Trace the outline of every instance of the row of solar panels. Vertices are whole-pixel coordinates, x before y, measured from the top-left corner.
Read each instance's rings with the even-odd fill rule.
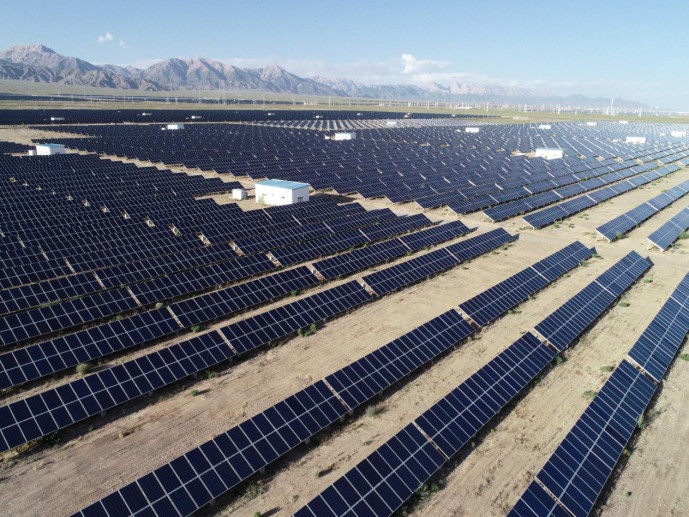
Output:
[[[11,404],[1,409],[0,428],[0,449],[6,450],[54,431],[154,390],[236,356],[241,356],[346,311],[372,300],[372,296],[355,280],[344,284],[225,326],[209,334],[195,337],[59,387]],[[421,279],[440,272],[512,240],[512,236],[503,230],[495,230],[452,245],[445,249],[463,253],[466,258],[428,268],[422,265],[416,266],[423,270],[423,276],[406,276],[404,284],[400,283],[398,287],[405,287]],[[411,265],[417,258],[403,264]],[[38,365],[24,364],[24,368]]]
[[[348,412],[355,410],[415,370],[439,356],[451,347],[474,332],[473,327],[460,317],[456,311],[452,310],[432,320],[411,332],[360,359],[232,429],[84,510],[82,515],[134,514],[147,508],[173,515],[188,515],[257,472]],[[541,268],[548,265],[551,272],[565,272],[557,267],[572,258],[571,264],[578,264],[584,250],[589,251],[578,242],[533,265]],[[322,418],[322,407],[310,411],[294,410],[295,400],[306,400],[306,394],[315,392],[323,394],[314,401],[316,407],[326,401],[330,409],[335,405],[341,411],[331,411],[330,418]],[[304,425],[305,420],[317,419],[312,413],[320,415],[319,425]],[[190,465],[193,469],[182,475],[177,471]],[[206,454],[210,449],[215,452],[212,458]],[[300,434],[304,426],[309,432]]]
[[[619,365],[532,482],[509,514],[510,517],[587,516],[591,514],[647,407],[658,389],[657,383],[661,382],[689,332],[689,276],[687,274],[628,353],[633,363],[625,359]],[[638,365],[642,370],[635,368],[633,364]]]
[[[596,229],[599,234],[611,242],[619,238],[688,193],[689,193],[689,179],[667,190],[632,209],[600,226]]]
[[[591,193],[526,216],[522,219],[534,228],[541,228],[603,202],[675,172],[680,169],[679,165],[673,164],[645,173],[606,187]]]
[[[6,316],[0,319],[0,345],[6,346],[100,320],[113,315],[148,306],[247,278],[274,269],[275,265],[265,254],[242,256],[221,262],[159,277],[75,299]],[[432,223],[422,214],[375,225],[370,229],[359,226],[368,222],[355,216],[351,226],[358,229],[352,231],[333,234],[331,229],[325,228],[328,234],[324,237],[272,250],[271,254],[283,267],[366,244],[428,226]]]
[[[602,176],[586,180],[572,185],[564,192],[553,190],[539,194],[521,200],[517,200],[483,211],[492,221],[499,221],[552,204],[567,198],[587,192],[592,193],[524,217],[524,220],[535,228],[540,228],[559,218],[565,217],[656,179],[679,169],[678,165],[670,165],[658,170],[648,170],[655,168],[655,164],[647,164],[608,173]]]
[[[301,517],[328,517],[344,515],[365,515],[386,516],[391,515],[456,454],[494,417],[540,374],[556,354],[528,331],[500,354],[334,483],[294,515]],[[633,251],[585,288],[605,286],[618,296],[651,266]],[[571,320],[571,302],[566,303],[535,328],[555,320],[576,324],[576,333],[572,332],[569,344],[613,303],[614,298],[603,303],[588,299]]]
[[[0,355],[0,390],[74,367],[78,364],[99,359],[110,354],[170,337],[181,330],[231,316],[243,310],[317,284],[319,280],[303,266],[174,303],[163,309],[156,309],[111,322]],[[339,271],[336,277],[364,269],[407,254],[467,234],[470,230],[460,222],[456,221],[339,255],[334,258],[357,266],[344,271]],[[480,244],[489,242],[501,243],[510,236],[505,231],[499,230],[463,246],[470,250],[471,243]],[[387,254],[366,255],[368,250],[385,246],[389,250]],[[320,272],[325,269],[316,262],[313,268]],[[361,260],[362,254],[368,258],[365,262]],[[325,280],[335,278],[326,274]]]

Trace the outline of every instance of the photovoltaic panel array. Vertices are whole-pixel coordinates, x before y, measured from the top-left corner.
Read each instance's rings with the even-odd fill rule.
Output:
[[[597,232],[611,242],[630,231],[643,222],[685,195],[689,192],[689,179],[638,206],[598,227]]]
[[[318,280],[305,265],[231,287],[172,304],[168,308],[156,309],[116,321],[106,323],[68,335],[59,337],[0,355],[0,390],[56,373],[83,363],[99,359],[108,355],[173,335],[185,328],[203,324],[218,318],[229,316],[239,311],[304,288],[318,284]]]
[[[592,252],[581,243],[577,241],[551,255],[477,295],[459,306],[462,311],[480,326],[485,326],[509,309],[514,307],[538,291],[578,265],[583,261],[591,257]]]
[[[595,504],[646,408],[657,389],[656,385],[624,359],[616,369],[548,461],[519,501],[508,515],[512,517],[538,517],[566,515],[570,513],[576,517],[585,517],[591,514]]]
[[[411,495],[468,442],[489,421],[536,377],[556,355],[531,334],[527,333],[415,420],[297,512],[296,517],[329,517],[349,515],[389,516],[393,514]]]
[[[558,350],[562,351],[574,342],[578,336],[609,308],[616,299],[633,283],[651,267],[651,262],[632,251],[569,300],[535,327],[539,334]]]
[[[501,245],[516,239],[502,228],[485,233],[420,256],[392,267],[364,276],[363,280],[373,291],[379,295],[385,294],[445,270],[493,249]]]
[[[657,230],[650,234],[648,238],[649,242],[661,250],[665,250],[670,246],[689,229],[689,208],[685,208],[664,224]]]
[[[352,281],[227,326],[218,330],[148,354],[98,373],[18,401],[0,408],[0,451],[12,448],[147,393],[222,362],[236,355],[241,355],[354,307],[370,300],[371,296],[359,283]]]
[[[628,354],[631,359],[648,373],[656,381],[661,381],[689,332],[689,276],[687,274],[634,345]]]
[[[638,173],[646,168],[636,169],[628,169],[610,179],[616,181],[625,177],[634,176],[630,179],[610,185],[604,188],[583,196],[572,199],[523,217],[524,221],[534,228],[538,229],[575,214],[585,209],[603,202],[679,170],[678,165],[674,164],[641,174]],[[583,190],[592,190],[601,186],[594,184]]]
[[[321,260],[313,263],[314,269],[327,280],[352,273],[402,256],[411,251],[417,251],[423,247],[435,245],[450,239],[459,237],[471,231],[461,221],[454,221],[449,223],[440,225],[413,233],[396,239],[385,241]]]
[[[348,412],[372,398],[473,333],[473,327],[452,309],[423,325],[262,412],[88,507],[80,512],[83,517],[101,516],[142,515],[153,512],[158,515],[189,515],[282,456],[336,421]]]

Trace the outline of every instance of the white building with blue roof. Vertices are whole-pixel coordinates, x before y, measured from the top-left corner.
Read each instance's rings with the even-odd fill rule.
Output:
[[[255,183],[255,201],[259,203],[274,206],[288,205],[298,203],[309,201],[309,194],[310,184],[297,182],[273,179]]]

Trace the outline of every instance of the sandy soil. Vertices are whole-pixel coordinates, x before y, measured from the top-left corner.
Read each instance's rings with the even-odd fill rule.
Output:
[[[213,378],[198,377],[65,431],[60,445],[5,455],[0,467],[0,513],[7,515],[68,515],[255,414],[478,293],[578,238],[601,254],[542,291],[533,298],[480,332],[480,339],[462,344],[376,402],[385,410],[374,416],[357,413],[266,471],[261,481],[217,502],[206,514],[249,516],[258,511],[277,516],[290,515],[461,382],[631,249],[650,256],[655,264],[645,278],[653,281],[637,283],[622,297],[630,306],[616,306],[567,353],[567,361],[553,368],[465,454],[450,465],[438,479],[442,489],[411,509],[415,516],[505,515],[589,403],[582,393],[600,388],[610,374],[600,368],[618,364],[689,268],[688,244],[664,253],[647,251],[646,236],[689,202],[689,197],[664,210],[620,241],[611,244],[596,238],[595,227],[689,177],[686,169],[663,180],[635,190],[542,231],[527,230],[519,217],[498,225],[520,235],[520,240],[504,251],[488,254],[442,275],[385,297],[328,323],[313,336],[293,339],[233,365],[224,365]],[[689,386],[689,364],[677,361],[652,409],[658,413],[641,433],[628,462],[602,508],[603,515],[683,515],[688,512],[685,482],[689,468],[689,458],[682,449],[689,432],[689,419],[684,408]],[[481,213],[459,218],[482,232],[497,226],[482,220]],[[427,213],[433,220],[458,218],[442,208]],[[391,207],[398,213],[420,212],[412,203]],[[362,201],[367,208],[389,206],[384,200]],[[41,389],[68,381],[69,377],[41,384]],[[139,349],[125,358],[145,353]],[[191,388],[201,393],[192,398]],[[0,139],[9,139],[0,129]]]

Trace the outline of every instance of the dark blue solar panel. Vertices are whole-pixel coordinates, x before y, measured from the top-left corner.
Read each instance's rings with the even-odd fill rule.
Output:
[[[549,316],[534,327],[548,342],[561,351],[575,341],[583,331],[595,321],[615,300],[625,290],[650,267],[651,263],[634,252],[631,252]]]
[[[624,360],[617,368],[540,472],[535,477],[556,499],[576,517],[585,517],[589,515],[646,408],[656,390],[656,386],[628,362]]]
[[[689,275],[687,275],[648,326],[629,352],[629,357],[632,359],[657,381],[661,381],[689,332]]]
[[[497,318],[529,297],[591,256],[591,251],[578,241],[570,245],[488,289],[460,305],[460,309],[472,319],[477,325],[484,326]]]

